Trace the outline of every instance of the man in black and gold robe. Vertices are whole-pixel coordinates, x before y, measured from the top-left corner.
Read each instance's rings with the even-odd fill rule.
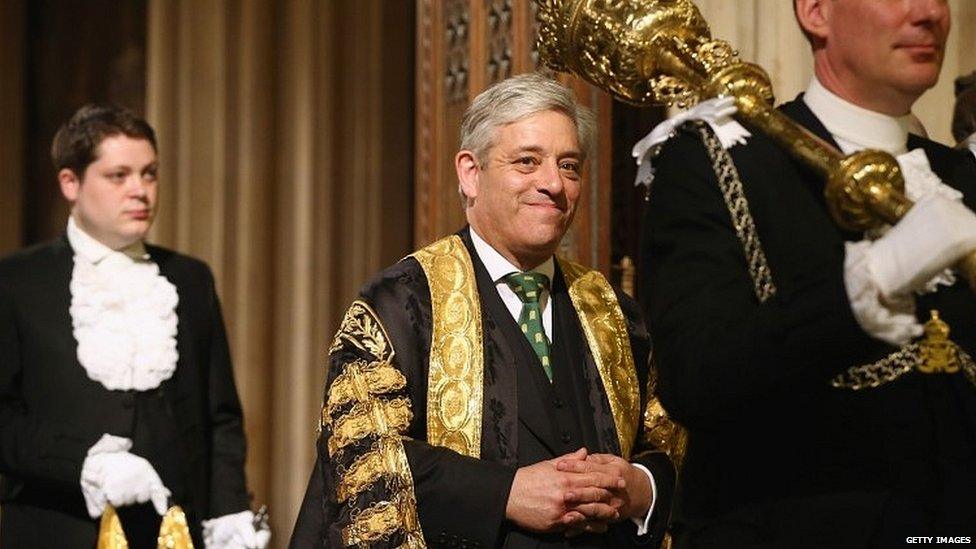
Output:
[[[642,410],[651,421],[663,415],[659,407],[646,407],[649,339],[632,300],[615,292],[601,274],[553,255],[573,217],[581,185],[580,169],[592,134],[592,120],[562,85],[538,75],[522,75],[497,84],[477,97],[465,116],[456,164],[469,227],[426,247],[384,271],[366,285],[345,316],[332,345],[316,464],[292,539],[292,547],[390,546],[517,547],[557,546],[618,547],[659,544],[668,518],[675,473],[671,461],[663,451],[647,451],[652,436],[643,429]]]

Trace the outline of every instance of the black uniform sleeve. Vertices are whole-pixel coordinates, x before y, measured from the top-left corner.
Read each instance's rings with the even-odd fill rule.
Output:
[[[243,426],[243,414],[236,387],[221,307],[215,290],[214,281],[209,269],[204,268],[209,289],[210,301],[208,308],[210,324],[210,342],[209,363],[207,368],[209,393],[208,397],[210,428],[212,434],[211,459],[210,516],[216,517],[248,509],[249,505],[244,469],[246,453],[246,444]]]
[[[655,162],[656,173],[646,211],[642,264],[643,269],[642,294],[655,344],[655,364],[659,368],[661,396],[667,410],[684,426],[705,427],[735,420],[739,403],[767,392],[812,380],[823,384],[851,359],[850,349],[863,347],[870,341],[857,325],[849,306],[843,280],[844,247],[840,245],[826,258],[811,259],[804,269],[788,276],[772,271],[778,292],[761,304],[756,297],[742,245],[738,239],[709,159],[697,135],[684,133],[668,142]]]

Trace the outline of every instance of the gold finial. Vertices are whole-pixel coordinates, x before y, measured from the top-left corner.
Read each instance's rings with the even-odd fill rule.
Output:
[[[954,373],[960,370],[954,347],[949,339],[950,327],[939,316],[938,311],[933,309],[930,313],[930,318],[924,326],[924,338],[920,344],[920,356],[921,360],[917,367],[920,372],[928,374],[943,373]]]

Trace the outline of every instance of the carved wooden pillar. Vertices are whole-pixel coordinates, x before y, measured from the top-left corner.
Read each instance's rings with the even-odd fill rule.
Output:
[[[457,151],[460,120],[471,99],[490,85],[510,76],[538,69],[538,53],[534,44],[537,31],[535,2],[531,0],[418,0],[417,8],[416,149],[416,176],[414,241],[418,247],[457,230],[465,223],[453,162]],[[561,75],[560,79],[575,90],[578,100],[595,111],[598,121],[598,137],[596,149],[587,164],[584,195],[573,227],[563,242],[563,253],[608,272],[610,263],[609,227],[610,207],[611,99],[602,92],[572,77]]]
[[[23,131],[24,127],[25,85],[24,71],[25,59],[25,29],[27,21],[27,8],[25,0],[9,0],[0,3],[0,30],[5,38],[4,47],[0,49],[0,164],[5,168],[0,174],[0,216],[0,257],[22,246],[23,192],[24,155],[25,147]],[[48,185],[55,186],[53,181]]]

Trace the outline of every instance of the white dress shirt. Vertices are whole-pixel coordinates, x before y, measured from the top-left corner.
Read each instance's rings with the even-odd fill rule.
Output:
[[[488,272],[497,289],[499,295],[514,319],[518,322],[521,312],[523,303],[507,283],[505,279],[509,274],[522,272],[503,256],[480,237],[472,227],[470,232],[476,253]],[[541,292],[539,303],[542,314],[543,329],[550,342],[554,342],[554,335],[552,323],[552,309],[550,305],[550,288],[544,288]],[[528,271],[545,275],[552,284],[555,272],[554,258],[550,257],[540,265]]]
[[[907,141],[909,132],[924,135],[924,130],[913,114],[895,117],[862,108],[843,99],[827,90],[814,76],[802,99],[830,133],[845,154],[865,149],[878,149],[896,155],[907,152]]]

